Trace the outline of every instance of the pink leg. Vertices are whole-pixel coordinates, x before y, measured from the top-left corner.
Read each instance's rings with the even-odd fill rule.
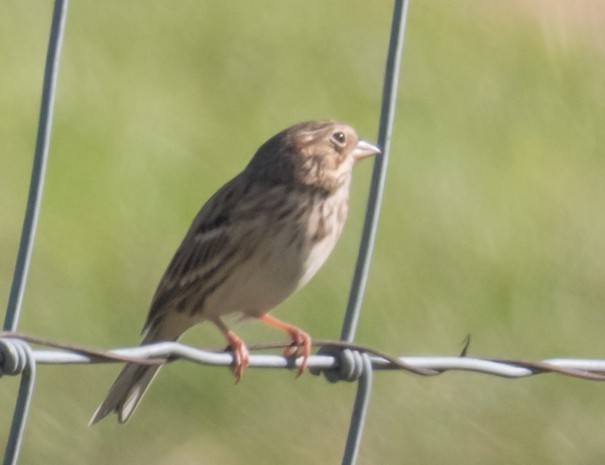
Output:
[[[218,318],[213,320],[213,321],[225,336],[233,353],[233,363],[232,370],[236,379],[236,383],[239,383],[243,374],[245,368],[247,368],[249,364],[249,353],[244,341],[240,338],[232,331]]]
[[[298,369],[297,376],[300,376],[304,371],[307,365],[308,358],[311,351],[311,338],[306,332],[294,326],[279,320],[267,314],[266,314],[259,318],[267,324],[273,327],[286,332],[290,335],[291,341],[291,345],[285,349],[284,354],[287,356],[303,357]]]

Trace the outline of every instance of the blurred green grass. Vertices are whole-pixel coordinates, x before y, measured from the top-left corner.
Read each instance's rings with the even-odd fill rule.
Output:
[[[472,335],[471,354],[531,358],[559,356],[603,357],[605,278],[605,134],[605,36],[603,8],[597,2],[511,3],[430,0],[411,2],[395,133],[383,214],[358,340],[397,354],[455,354],[467,333]],[[47,185],[21,325],[22,331],[106,348],[136,344],[149,300],[162,271],[199,206],[222,183],[241,169],[261,142],[286,125],[309,118],[336,118],[352,123],[366,139],[376,135],[391,2],[334,1],[278,2],[111,1],[100,4],[84,0],[71,3],[62,59]],[[165,368],[131,423],[122,428],[109,420],[90,430],[85,423],[117,373],[117,366],[41,367],[20,463],[148,463],[265,464],[340,463],[355,386],[331,385],[309,375],[296,380],[291,373],[250,371],[236,388],[228,371],[178,363]],[[428,379],[386,372],[377,376],[359,463],[544,464],[594,464],[602,462],[603,392],[600,384],[549,376],[516,381],[459,373]],[[27,0],[0,6],[0,214],[0,296],[8,296],[29,181],[51,5]],[[358,244],[371,164],[357,166],[349,225],[332,259],[313,282],[274,312],[321,338],[338,336]],[[0,438],[5,438],[18,380],[3,378],[0,385]],[[192,329],[185,342],[212,347],[223,342],[213,327]],[[251,322],[237,329],[249,341],[275,340],[280,336]]]

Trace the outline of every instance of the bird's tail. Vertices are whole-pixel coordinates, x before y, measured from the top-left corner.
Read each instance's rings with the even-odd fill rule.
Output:
[[[117,413],[119,422],[124,423],[131,417],[146,391],[162,365],[142,365],[134,363],[127,363],[118,376],[111,387],[105,399],[97,409],[88,423],[90,427],[111,413]],[[167,335],[165,330],[162,335],[159,330],[150,330],[144,339],[142,344],[160,341],[177,341],[183,331],[173,331]]]
[[[128,363],[121,372],[110,389],[106,398],[97,409],[90,420],[89,425],[93,425],[111,413],[116,412],[120,423],[124,423],[130,418],[159,369],[161,365],[141,365]]]

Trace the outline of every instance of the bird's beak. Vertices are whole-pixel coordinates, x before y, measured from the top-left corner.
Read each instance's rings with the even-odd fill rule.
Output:
[[[360,139],[355,147],[352,152],[353,157],[357,160],[360,160],[372,156],[377,155],[382,153],[380,149],[376,146],[364,140]]]

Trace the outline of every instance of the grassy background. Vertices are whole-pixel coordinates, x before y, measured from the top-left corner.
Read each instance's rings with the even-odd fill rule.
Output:
[[[471,354],[505,357],[604,357],[605,297],[605,85],[605,10],[597,1],[520,2],[419,0],[411,4],[387,192],[358,340],[397,354],[455,354],[466,334],[472,334]],[[24,332],[101,347],[135,345],[151,295],[167,262],[203,200],[243,167],[261,141],[287,125],[308,118],[337,118],[352,123],[365,138],[375,138],[392,2],[337,1],[175,2],[144,0],[95,2],[82,0],[71,3],[62,59],[49,167],[40,225],[20,327]],[[85,424],[115,376],[117,366],[41,367],[20,463],[73,464],[267,464],[340,463],[355,385],[332,385],[309,375],[296,380],[291,373],[251,370],[236,388],[228,371],[177,363],[164,369],[131,423],[123,428],[108,420],[90,429]],[[431,379],[381,372],[376,379],[360,464],[598,464],[605,455],[605,393],[601,384],[550,376],[514,381],[458,372]],[[51,7],[50,2],[22,0],[2,2],[0,15],[0,296],[8,297],[29,181]],[[307,329],[318,339],[338,336],[360,234],[371,163],[357,166],[350,220],[334,256],[313,282],[274,313]],[[3,378],[0,383],[0,439],[6,437],[18,379]],[[208,325],[190,331],[185,341],[202,347],[223,344],[219,333]],[[251,343],[280,337],[257,324],[242,324],[237,331]]]

